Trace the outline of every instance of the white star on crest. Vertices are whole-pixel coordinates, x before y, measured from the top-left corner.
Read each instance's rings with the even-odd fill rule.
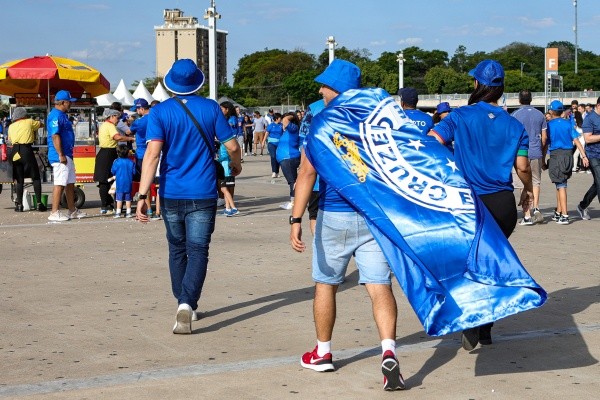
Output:
[[[418,151],[420,147],[424,147],[426,146],[422,144],[420,140],[410,140],[409,142],[409,146],[412,146]]]
[[[446,165],[450,167],[451,169],[452,167],[453,172],[457,171],[458,169],[458,167],[457,167],[455,162],[450,160],[451,159],[447,159],[448,161],[448,163]]]

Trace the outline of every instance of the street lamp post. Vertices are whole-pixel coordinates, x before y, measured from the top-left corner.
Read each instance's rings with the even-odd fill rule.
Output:
[[[208,20],[209,63],[209,99],[217,100],[217,44],[216,42],[217,34],[216,20],[221,18],[221,15],[216,12],[215,0],[211,0],[211,5],[205,12],[204,19]]]
[[[524,62],[520,62],[520,76],[523,77],[523,68],[525,64]]]
[[[578,72],[578,21],[577,4],[577,0],[573,0],[573,4],[575,13],[575,23],[573,28],[575,36],[575,67],[574,71],[576,75]]]
[[[338,45],[336,44],[334,36],[329,36],[327,39],[326,44],[328,45],[329,55],[329,64],[331,64],[335,57],[335,47]]]
[[[403,80],[403,70],[404,60],[403,53],[402,51],[398,54],[397,59],[397,60],[399,64],[399,89],[402,89],[404,85]]]

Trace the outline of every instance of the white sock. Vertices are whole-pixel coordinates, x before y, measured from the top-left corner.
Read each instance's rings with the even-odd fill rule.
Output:
[[[120,215],[122,211],[122,209],[118,208],[117,208],[115,213],[118,215]]]
[[[317,355],[321,357],[331,352],[331,341],[324,342],[318,341],[317,342]]]
[[[384,339],[381,341],[382,353],[382,354],[389,350],[390,352],[391,350],[395,356],[396,354],[396,341],[393,339]]]
[[[126,212],[127,214],[131,214],[132,210],[131,208],[127,208]]]

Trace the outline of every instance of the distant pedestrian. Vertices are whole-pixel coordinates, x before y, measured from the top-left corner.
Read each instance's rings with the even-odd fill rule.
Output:
[[[591,219],[588,208],[596,196],[600,200],[600,97],[599,97],[593,110],[589,112],[583,122],[582,128],[585,141],[586,156],[589,157],[589,165],[593,178],[593,182],[581,201],[578,206],[577,209],[581,217],[585,220]]]
[[[129,148],[125,145],[119,145],[117,149],[118,158],[113,163],[111,171],[116,181],[116,191],[115,195],[116,205],[116,210],[114,218],[121,218],[123,202],[125,202],[126,208],[126,218],[130,218],[133,216],[131,207],[132,195],[132,187],[133,179],[136,169],[135,164],[129,157]]]

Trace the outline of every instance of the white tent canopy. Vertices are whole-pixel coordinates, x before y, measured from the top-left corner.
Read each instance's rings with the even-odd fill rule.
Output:
[[[109,106],[113,103],[119,101],[119,99],[112,94],[111,93],[107,93],[96,97],[96,99],[98,106]]]
[[[152,94],[152,96],[154,99],[162,102],[170,98],[170,96],[160,81],[158,81],[158,83],[155,89]]]
[[[154,99],[143,83],[143,81],[140,81],[137,88],[136,89],[133,94],[133,98],[136,99],[142,98],[146,100],[150,104]]]
[[[133,105],[134,102],[134,98],[126,87],[126,86],[123,79],[121,79],[116,89],[113,94],[124,106],[129,106]]]

